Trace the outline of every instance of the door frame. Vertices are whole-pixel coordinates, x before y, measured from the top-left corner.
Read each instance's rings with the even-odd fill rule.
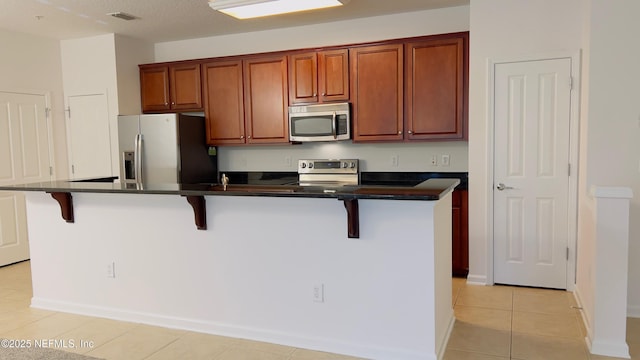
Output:
[[[579,153],[579,134],[581,75],[581,51],[559,52],[535,54],[531,55],[500,58],[487,58],[488,81],[487,116],[487,154],[488,162],[486,190],[487,194],[487,260],[486,265],[487,285],[494,285],[494,204],[493,197],[495,178],[495,153],[494,149],[495,139],[495,69],[496,65],[507,63],[548,60],[566,58],[571,60],[572,91],[570,97],[569,159],[571,168],[568,191],[568,236],[569,258],[567,262],[567,291],[574,291],[576,282],[577,248],[578,198]]]

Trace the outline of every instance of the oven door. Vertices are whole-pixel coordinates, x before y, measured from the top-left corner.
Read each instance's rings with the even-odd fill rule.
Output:
[[[348,113],[342,112],[315,112],[313,113],[297,113],[289,114],[289,121],[290,141],[299,142],[326,141],[331,141],[346,140],[350,139],[350,124]]]

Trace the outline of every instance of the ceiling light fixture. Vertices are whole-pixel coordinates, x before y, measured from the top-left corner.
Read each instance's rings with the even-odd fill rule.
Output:
[[[310,10],[317,9],[340,6],[349,2],[349,0],[209,0],[209,6],[213,9],[234,17],[240,19],[245,19]]]

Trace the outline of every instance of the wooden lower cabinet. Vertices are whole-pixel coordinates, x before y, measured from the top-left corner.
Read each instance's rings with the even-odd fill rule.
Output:
[[[452,195],[452,272],[453,276],[458,276],[467,277],[469,269],[468,251],[468,190],[455,190]]]

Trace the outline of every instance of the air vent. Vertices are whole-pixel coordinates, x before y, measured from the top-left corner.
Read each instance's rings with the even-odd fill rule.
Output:
[[[108,13],[107,15],[124,20],[128,20],[126,21],[138,19],[138,17],[122,12],[115,12],[111,13]]]

